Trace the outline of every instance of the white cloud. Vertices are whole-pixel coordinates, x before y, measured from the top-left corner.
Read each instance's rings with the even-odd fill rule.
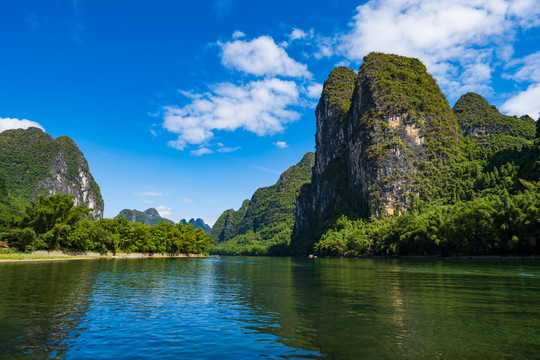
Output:
[[[163,205],[160,205],[155,208],[158,212],[161,217],[168,217],[172,216],[172,209],[167,207]]]
[[[238,30],[236,30],[233,34],[233,36],[232,34],[233,39],[237,39],[245,37],[245,34],[242,32]]]
[[[359,60],[372,51],[392,53],[419,58],[437,79],[442,87],[452,96],[459,96],[465,87],[470,90],[485,90],[491,78],[491,74],[498,61],[508,61],[512,53],[512,43],[516,31],[520,26],[529,27],[540,22],[540,2],[533,0],[420,0],[411,2],[410,0],[372,0],[364,5],[357,7],[357,14],[353,19],[351,31],[339,38],[340,45],[331,54],[324,45],[319,52],[320,56],[328,56],[338,52],[350,59]],[[458,77],[465,72],[469,75],[474,73],[474,79],[467,76]]]
[[[501,107],[502,111],[510,115],[516,115],[520,116],[526,114],[527,114],[537,120],[540,116],[540,84],[533,84],[528,87],[527,90],[521,92],[515,96],[506,101]]]
[[[290,35],[289,36],[289,41],[300,40],[304,39],[309,36],[308,35],[307,33],[300,29],[294,28]]]
[[[281,149],[289,147],[289,146],[286,142],[282,141],[278,141],[273,144],[280,148],[281,148]]]
[[[154,204],[154,201],[148,200],[144,200],[142,201],[146,204]]]
[[[521,59],[514,60],[508,64],[509,69],[518,66],[518,70],[511,74],[505,74],[505,78],[512,79],[518,81],[529,81],[540,82],[540,50],[535,53],[527,56]]]
[[[190,152],[191,155],[196,156],[200,156],[208,154],[214,153],[214,151],[204,147],[197,149]]]
[[[262,36],[251,41],[235,40],[237,41],[223,43],[219,42],[218,43],[222,50],[221,56],[223,65],[229,68],[258,76],[278,76],[311,78],[312,74],[307,69],[307,65],[299,63],[289,57],[284,48],[276,44],[272,38],[268,36]]]
[[[277,133],[284,129],[284,124],[298,119],[301,114],[289,109],[290,106],[297,105],[299,101],[299,91],[295,82],[276,79],[267,79],[259,81],[253,81],[240,86],[229,83],[217,84],[210,93],[201,94],[196,97],[191,97],[192,102],[183,107],[171,106],[164,107],[164,118],[163,127],[169,131],[180,135],[176,140],[169,142],[169,146],[182,150],[189,144],[203,144],[213,137],[216,130],[234,131],[240,128],[261,136]]]
[[[164,196],[169,195],[164,193],[155,191],[148,191],[144,192],[140,192],[133,194],[136,196]]]
[[[45,131],[45,130],[39,123],[25,119],[7,118],[0,118],[0,132],[11,129],[26,129],[30,127],[35,127]]]
[[[194,200],[193,199],[185,198],[183,200],[182,198],[182,203],[185,203],[189,204],[194,203]]]
[[[323,85],[318,83],[315,83],[308,86],[307,89],[308,96],[311,98],[316,99],[320,98],[323,89]]]
[[[228,153],[236,151],[242,148],[239,146],[236,147],[222,147],[216,150],[217,152],[224,153]]]

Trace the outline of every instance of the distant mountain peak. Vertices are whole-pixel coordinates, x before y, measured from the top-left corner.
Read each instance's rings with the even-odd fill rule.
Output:
[[[185,225],[190,224],[192,224],[195,230],[196,229],[200,228],[207,233],[210,233],[211,229],[211,227],[205,223],[203,219],[199,218],[196,219],[192,218],[188,221],[185,220],[187,219],[183,219],[179,222]]]
[[[154,208],[149,208],[143,212],[135,209],[132,210],[126,209],[121,210],[119,214],[114,218],[123,218],[133,223],[138,222],[151,226],[159,224],[161,222],[165,222],[175,224],[172,220],[167,219],[160,216],[159,212]]]

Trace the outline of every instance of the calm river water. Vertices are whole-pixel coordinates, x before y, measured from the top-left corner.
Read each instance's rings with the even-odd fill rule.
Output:
[[[540,263],[531,261],[402,260],[388,259],[321,259],[222,257],[194,259],[123,259],[13,263],[0,263],[0,359],[7,359],[155,359],[479,359],[540,359]]]

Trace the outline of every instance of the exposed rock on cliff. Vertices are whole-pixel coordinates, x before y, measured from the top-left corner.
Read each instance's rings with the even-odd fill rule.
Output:
[[[11,194],[22,201],[36,199],[39,194],[49,195],[62,193],[74,196],[73,200],[76,206],[83,205],[93,209],[91,213],[98,219],[102,219],[104,206],[99,187],[90,173],[87,162],[82,153],[72,139],[63,135],[55,139],[38,128],[30,128],[25,130],[21,129],[8,130],[0,133],[0,176],[5,180],[6,186]]]
[[[269,240],[280,233],[285,232],[290,236],[294,222],[296,195],[302,185],[309,181],[314,160],[314,153],[307,153],[299,163],[291,167],[281,175],[277,183],[271,186],[258,189],[250,200],[245,200],[238,212],[231,209],[224,212],[215,223],[210,233],[213,240],[217,242],[224,242],[233,239],[237,236],[251,233],[255,239],[260,237],[264,240]]]
[[[455,161],[460,155],[461,130],[453,113],[435,81],[427,72],[425,67],[419,60],[395,55],[372,53],[366,56],[357,77],[352,70],[340,67],[332,71],[324,85],[323,92],[316,111],[317,130],[316,139],[316,157],[311,184],[303,187],[297,201],[296,222],[292,246],[297,252],[305,252],[311,246],[308,231],[340,214],[351,214],[362,217],[390,215],[401,212],[410,206],[410,194],[417,194],[425,175],[443,164]]]
[[[138,222],[142,223],[145,225],[153,226],[161,222],[165,222],[175,224],[172,220],[161,217],[157,210],[153,208],[149,208],[143,212],[134,209],[134,210],[125,209],[121,210],[119,214],[114,218],[123,218],[133,223]]]

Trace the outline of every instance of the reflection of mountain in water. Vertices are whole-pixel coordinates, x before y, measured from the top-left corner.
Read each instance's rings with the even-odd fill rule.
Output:
[[[506,303],[516,295],[529,311],[535,308],[534,301],[523,292],[523,283],[518,282],[515,277],[493,276],[471,276],[470,271],[475,271],[478,265],[474,263],[460,263],[444,266],[441,261],[424,261],[356,259],[249,258],[240,258],[233,263],[216,264],[216,272],[232,283],[237,291],[237,297],[245,300],[245,306],[250,307],[248,328],[264,334],[271,334],[276,341],[290,348],[299,349],[331,359],[367,359],[466,358],[472,352],[484,359],[493,356],[491,350],[504,341],[499,335],[511,336],[514,345],[508,346],[505,353],[510,354],[518,349],[532,355],[526,344],[534,339],[535,324],[518,316],[514,319],[494,315],[508,310]],[[501,330],[498,334],[491,332],[492,326]],[[251,261],[260,263],[254,266]],[[485,269],[488,273],[494,269]]]

